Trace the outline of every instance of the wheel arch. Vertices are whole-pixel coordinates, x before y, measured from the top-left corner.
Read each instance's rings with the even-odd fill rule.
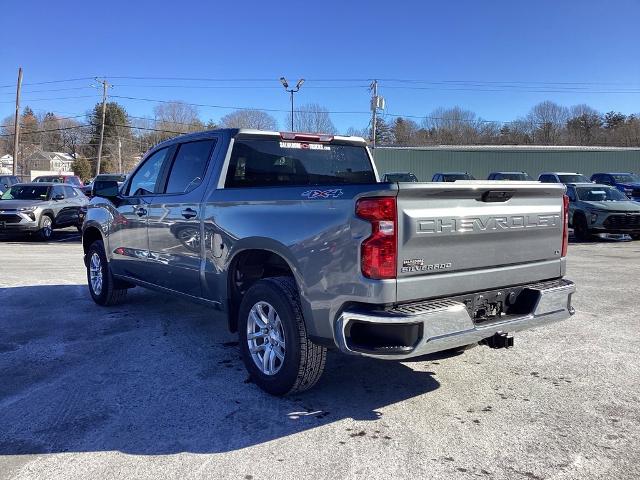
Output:
[[[236,244],[233,251],[229,256],[226,268],[226,293],[228,316],[229,329],[234,333],[237,329],[237,310],[243,295],[252,284],[261,279],[279,276],[291,276],[301,298],[304,317],[307,318],[304,297],[304,283],[296,261],[286,246],[272,239],[261,238]]]

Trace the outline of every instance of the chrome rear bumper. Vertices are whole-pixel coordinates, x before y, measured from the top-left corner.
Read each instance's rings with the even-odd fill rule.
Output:
[[[442,299],[401,306],[391,310],[383,310],[371,312],[361,311],[343,311],[336,323],[336,337],[339,349],[345,353],[387,359],[405,359],[475,343],[501,332],[514,332],[536,327],[565,319],[573,315],[574,310],[571,304],[571,296],[576,290],[574,282],[566,280],[560,280],[552,284],[548,283],[529,285],[526,288],[538,296],[529,313],[516,316],[512,315],[483,324],[474,322],[464,303],[454,300]],[[407,347],[399,354],[395,349],[391,352],[361,350],[350,343],[347,332],[353,323],[378,324],[393,329],[394,325],[405,327],[418,325],[420,333],[415,344]]]

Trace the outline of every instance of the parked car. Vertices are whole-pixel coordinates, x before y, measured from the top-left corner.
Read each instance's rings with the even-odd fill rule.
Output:
[[[51,237],[53,229],[75,226],[80,230],[88,202],[88,200],[78,188],[67,184],[38,182],[15,184],[0,197],[0,233],[23,233],[36,234],[41,240],[47,240]]]
[[[454,182],[458,180],[475,180],[475,177],[465,172],[447,172],[443,173],[438,173],[434,174],[431,181],[434,182]]]
[[[179,136],[159,144],[148,152],[120,189],[115,181],[96,186],[83,227],[83,246],[89,293],[98,305],[111,305],[124,299],[127,289],[137,285],[204,303],[228,314],[228,327],[238,333],[242,359],[256,385],[277,396],[310,388],[317,382],[324,368],[327,347],[347,354],[399,360],[482,342],[495,348],[512,346],[512,338],[503,333],[535,327],[569,317],[574,284],[564,278],[567,237],[565,189],[562,185],[512,184],[506,193],[491,182],[449,184],[427,183],[379,183],[364,138],[226,129]]]
[[[633,201],[617,189],[607,185],[588,183],[580,183],[567,185],[567,195],[569,199],[569,224],[573,227],[576,238],[581,239],[587,239],[591,234],[600,233],[626,233],[637,239],[640,235],[640,203]]]
[[[493,172],[488,175],[488,180],[497,180],[518,181],[531,181],[533,180],[527,173],[522,171],[523,172]]]
[[[72,185],[76,187],[81,187],[84,185],[79,177],[75,175],[49,175],[45,176],[39,176],[34,179],[33,182],[40,183],[40,182],[53,183],[63,183]]]
[[[388,172],[383,175],[382,182],[420,182],[414,173],[408,172]]]
[[[557,172],[544,172],[539,175],[538,180],[543,183],[559,183],[563,184],[576,183],[588,183],[589,179],[585,176],[579,173]]]
[[[92,192],[95,181],[115,181],[122,185],[126,178],[126,174],[99,174],[82,188],[84,194],[89,197],[93,196]]]
[[[613,186],[630,198],[636,201],[640,201],[640,176],[630,173],[596,173],[591,176],[591,181],[601,184]]]
[[[0,175],[0,195],[2,195],[4,191],[8,189],[13,185],[20,182],[19,178],[17,176],[11,175]]]

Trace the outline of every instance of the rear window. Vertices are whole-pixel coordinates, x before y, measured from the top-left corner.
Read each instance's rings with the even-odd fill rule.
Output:
[[[564,175],[566,174],[557,175],[562,183],[589,183],[590,181],[588,178],[583,175],[579,174],[572,174]]]
[[[293,141],[282,141],[270,139],[242,139],[235,142],[229,164],[225,186],[230,187],[298,186],[317,185],[359,184],[376,183],[374,172],[365,147],[361,146],[312,143]]]
[[[454,182],[458,180],[476,180],[474,179],[476,178],[469,174],[464,173],[464,174],[460,173],[462,174],[444,174],[443,177],[445,182]]]
[[[500,180],[523,181],[531,180],[531,178],[528,174],[524,173],[500,173],[495,176],[495,179]]]

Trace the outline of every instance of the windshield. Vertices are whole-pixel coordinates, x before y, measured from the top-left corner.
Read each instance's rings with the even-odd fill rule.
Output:
[[[628,201],[629,199],[617,189],[609,187],[578,187],[576,188],[578,199],[585,201],[599,202],[604,201]]]
[[[532,180],[530,176],[528,174],[524,173],[501,173],[497,175],[496,179],[501,180],[523,181]]]
[[[636,175],[630,174],[611,174],[614,179],[616,183],[640,183],[640,177]]]
[[[388,173],[384,175],[387,182],[418,182],[417,177],[412,173]]]
[[[376,183],[374,171],[365,146],[360,146],[292,141],[283,141],[271,139],[238,139],[234,145],[228,169],[225,187],[248,187],[359,184]]]
[[[18,186],[13,186],[0,197],[3,200],[47,200],[51,186],[22,185],[16,185]]]
[[[102,174],[97,176],[94,180],[95,183],[96,179],[98,181],[114,181],[122,183],[126,180],[126,175],[122,174],[112,174],[106,175]]]
[[[563,183],[591,183],[589,179],[583,175],[579,174],[560,174],[558,176],[562,184]]]
[[[454,174],[444,174],[443,177],[445,182],[453,182],[457,180],[475,180],[475,179],[472,175],[464,173],[459,173]]]

